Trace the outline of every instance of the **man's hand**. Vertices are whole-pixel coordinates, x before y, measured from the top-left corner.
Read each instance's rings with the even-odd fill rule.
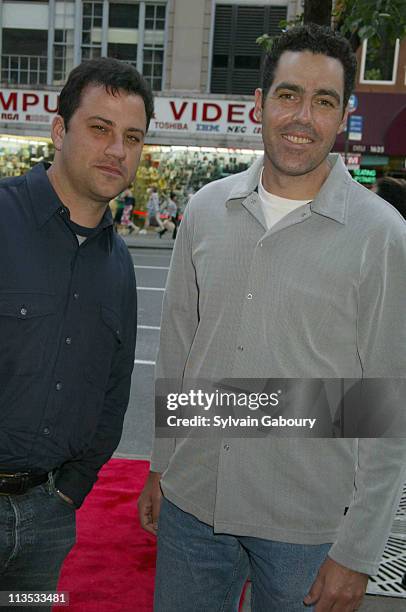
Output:
[[[160,487],[160,482],[161,474],[156,472],[150,472],[147,481],[141,494],[138,500],[138,512],[141,525],[145,530],[154,535],[157,535],[158,525],[158,521],[162,495]]]
[[[368,575],[354,571],[341,565],[328,557],[321,566],[317,576],[308,594],[303,601],[307,605],[315,605],[315,612],[352,612],[358,609],[361,604],[368,582]]]

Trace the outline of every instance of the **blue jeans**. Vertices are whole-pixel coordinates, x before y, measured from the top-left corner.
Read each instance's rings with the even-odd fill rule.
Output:
[[[63,561],[75,542],[76,534],[75,509],[57,495],[51,475],[48,482],[30,489],[26,494],[9,496],[0,495],[0,591],[56,591],[59,574]],[[50,607],[36,606],[35,610],[50,610]],[[1,611],[15,608],[0,607]]]
[[[237,612],[243,585],[249,575],[252,582],[251,607],[254,612],[301,612],[315,609],[303,605],[303,600],[332,544],[312,545],[291,544],[251,537],[215,534],[210,526],[201,522],[193,516],[184,512],[167,500],[163,499],[159,518],[157,566],[154,608],[155,612]]]

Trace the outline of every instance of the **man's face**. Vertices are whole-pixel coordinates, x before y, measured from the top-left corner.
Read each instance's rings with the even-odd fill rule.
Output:
[[[78,195],[103,204],[110,200],[125,189],[134,179],[139,163],[146,131],[146,114],[143,99],[138,95],[130,94],[120,89],[116,95],[109,94],[103,86],[89,85],[83,90],[79,106],[70,120],[66,131],[62,117],[55,118],[53,126],[53,138],[61,163],[60,167],[73,190]]]
[[[275,71],[273,82],[262,106],[262,90],[256,90],[256,116],[262,119],[263,138],[266,157],[269,161],[273,170],[286,176],[299,176],[312,172],[325,160],[335,141],[336,136],[345,126],[347,113],[343,114],[344,73],[342,64],[336,59],[320,54],[314,54],[309,51],[297,52],[286,51],[281,55]]]

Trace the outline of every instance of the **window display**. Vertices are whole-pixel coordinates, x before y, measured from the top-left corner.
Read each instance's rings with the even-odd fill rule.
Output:
[[[219,148],[211,147],[177,146],[160,146],[146,145],[144,149],[142,160],[138,170],[134,191],[138,209],[144,209],[147,198],[147,189],[155,185],[163,199],[173,192],[177,195],[179,205],[182,210],[191,196],[207,183],[244,170],[249,167],[262,152],[261,150]]]
[[[53,157],[53,145],[50,139],[30,137],[24,137],[0,135],[0,177],[18,176],[26,173],[34,165],[42,161],[51,162]]]
[[[145,145],[141,163],[139,167],[134,187],[137,210],[146,210],[147,192],[150,187],[156,186],[161,200],[165,200],[172,192],[176,194],[179,206],[183,209],[191,195],[207,183],[244,170],[249,167],[262,152],[261,150],[217,148],[213,147]],[[52,162],[54,150],[51,139],[0,135],[0,177],[17,176],[25,173],[34,165],[42,161]]]

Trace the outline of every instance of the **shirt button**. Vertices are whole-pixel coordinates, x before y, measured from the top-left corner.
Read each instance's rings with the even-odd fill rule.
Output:
[[[72,341],[71,337],[66,337],[65,339],[65,343],[68,345],[70,345]]]
[[[47,436],[50,434],[50,429],[48,427],[44,427],[43,429],[43,433],[46,437]]]
[[[230,446],[229,444],[225,444],[223,448],[224,448],[225,451],[229,451],[230,447]]]
[[[239,351],[243,351],[244,349],[245,348],[241,345],[239,345],[238,348]]]
[[[26,316],[28,312],[27,308],[24,306],[23,305],[20,309],[20,313],[22,316]]]
[[[251,300],[253,296],[252,293],[248,293],[247,298],[247,299]]]
[[[79,294],[80,293],[76,292],[73,294],[73,297],[76,301],[79,297]]]
[[[61,382],[57,382],[56,385],[56,390],[58,391],[62,390],[63,385],[62,384]]]

